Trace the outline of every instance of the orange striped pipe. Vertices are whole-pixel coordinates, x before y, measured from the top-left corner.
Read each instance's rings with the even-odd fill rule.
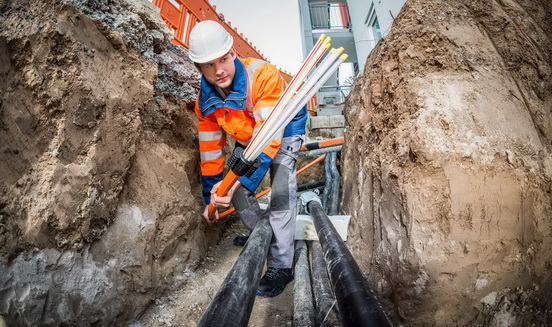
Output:
[[[308,144],[303,144],[301,148],[301,151],[307,151],[328,147],[338,145],[340,145],[344,143],[344,137],[340,137],[340,138],[329,139],[316,142],[306,143]]]

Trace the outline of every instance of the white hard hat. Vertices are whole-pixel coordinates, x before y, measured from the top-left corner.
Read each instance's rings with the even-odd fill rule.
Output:
[[[223,56],[233,47],[233,39],[229,33],[225,30],[223,26],[216,22],[207,20],[199,23],[192,29],[189,39],[189,57],[193,62],[200,63],[204,63]]]

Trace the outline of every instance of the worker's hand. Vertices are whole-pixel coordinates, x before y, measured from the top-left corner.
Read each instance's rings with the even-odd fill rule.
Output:
[[[210,219],[208,213],[208,211],[209,205],[206,205],[203,214],[203,216],[206,221],[211,224],[219,220],[219,215],[218,210],[215,210],[215,216],[213,220]]]
[[[220,183],[215,184],[212,189],[211,192],[211,203],[217,208],[227,208],[231,205],[231,201],[234,193],[237,188],[241,186],[241,182],[236,182],[232,187],[230,190],[228,190],[227,194],[223,196],[218,196],[216,193],[219,187],[222,182],[218,182]]]

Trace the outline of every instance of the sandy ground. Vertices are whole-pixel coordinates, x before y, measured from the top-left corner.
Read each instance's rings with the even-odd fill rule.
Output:
[[[247,231],[238,220],[227,230],[216,246],[210,248],[204,261],[195,271],[190,271],[185,273],[189,278],[190,282],[172,290],[164,296],[156,300],[154,304],[145,313],[138,322],[134,323],[131,327],[191,326],[195,326],[212,299],[243,248],[233,245],[233,239],[238,235],[247,235]],[[292,326],[293,314],[293,282],[288,285],[283,293],[276,297],[268,298],[256,296],[248,327],[269,327]]]

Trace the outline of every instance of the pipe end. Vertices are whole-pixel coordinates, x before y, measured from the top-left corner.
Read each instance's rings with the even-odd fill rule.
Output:
[[[300,198],[304,207],[305,207],[308,213],[308,204],[313,201],[320,203],[321,206],[322,204],[322,203],[320,199],[316,193],[312,191],[308,191],[301,194]]]

